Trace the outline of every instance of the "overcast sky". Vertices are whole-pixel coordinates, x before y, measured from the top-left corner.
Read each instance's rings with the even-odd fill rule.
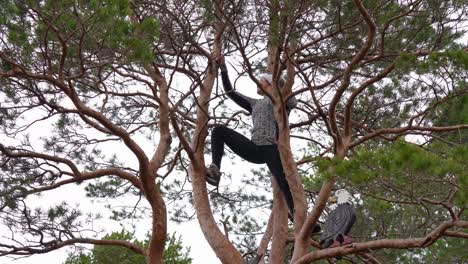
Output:
[[[82,188],[87,184],[83,184],[79,186],[73,184],[54,190],[45,192],[42,197],[32,196],[28,197],[27,200],[31,207],[38,207],[47,208],[52,205],[56,205],[64,201],[71,205],[75,205],[86,214],[86,212],[103,212],[104,216],[102,220],[96,222],[92,228],[103,231],[100,236],[115,231],[119,231],[123,228],[116,221],[108,220],[108,210],[103,207],[108,201],[117,206],[125,202],[121,200],[93,202],[88,198],[85,197],[85,192]],[[190,255],[193,259],[193,264],[220,263],[212,250],[206,241],[202,233],[197,220],[196,219],[190,222],[179,224],[171,222],[168,223],[168,234],[175,232],[182,237],[183,245],[191,248]],[[36,255],[26,258],[16,259],[16,260],[6,257],[0,257],[0,264],[36,264],[40,263],[57,264],[62,264],[73,247],[67,247],[45,254]],[[233,175],[232,181],[227,182],[227,179],[221,180],[221,185],[225,184],[234,185],[240,184],[241,177],[249,177],[251,173],[249,171],[250,168],[263,168],[267,169],[266,165],[257,165],[249,164],[245,161],[236,161],[236,171],[243,171],[243,175]],[[236,83],[236,89],[242,93],[254,98],[260,98],[256,93],[256,85],[246,77],[242,77]],[[145,219],[133,224],[136,226],[136,236],[140,239],[144,239],[145,234],[148,232],[151,225],[150,219]],[[229,159],[224,159],[222,167],[223,172],[234,172],[234,167]],[[44,128],[44,124],[38,124],[35,129],[38,132],[34,134],[39,137],[48,133]],[[119,160],[125,160],[131,163],[137,162],[132,154],[123,154],[129,157],[122,157],[122,152],[119,152]],[[141,144],[148,154],[154,151],[154,144]],[[234,86],[234,81],[237,76],[234,70],[229,67],[231,80]],[[8,237],[8,231],[3,225],[0,229],[0,235]],[[228,100],[224,102],[232,109],[241,109],[236,105]],[[205,159],[207,163],[211,163],[211,156],[206,154]],[[126,228],[131,231],[131,225],[127,222]],[[243,117],[251,124],[251,117]],[[134,205],[131,201],[125,200],[130,205]],[[182,175],[174,175],[174,177],[185,177]],[[182,82],[174,85],[180,85],[184,86]],[[238,166],[242,166],[242,170],[238,170]],[[219,83],[221,86],[221,80],[219,77]],[[214,187],[208,186],[209,190]],[[229,57],[225,59],[229,62]],[[269,216],[265,214],[265,219]],[[139,141],[145,139],[136,139]],[[86,247],[92,248],[92,245]]]

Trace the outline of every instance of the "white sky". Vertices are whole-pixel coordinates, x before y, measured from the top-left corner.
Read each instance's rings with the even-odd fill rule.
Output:
[[[107,213],[109,210],[104,208],[105,203],[92,203],[90,199],[85,197],[85,191],[82,189],[86,184],[79,186],[73,184],[44,193],[38,200],[37,196],[29,196],[27,200],[29,201],[31,207],[40,207],[47,208],[51,205],[55,205],[65,201],[69,204],[79,206],[83,213],[90,212],[100,212]],[[182,237],[183,247],[191,247],[190,255],[193,259],[193,264],[220,263],[220,262],[206,241],[199,226],[197,219],[189,222],[179,224],[168,221],[168,234],[175,232]],[[49,253],[34,255],[26,258],[14,259],[7,257],[0,257],[0,264],[35,264],[39,263],[60,264],[64,262],[69,252],[73,251],[73,247],[66,247]],[[263,168],[267,169],[266,165],[252,165],[245,161],[237,160],[235,168],[229,159],[223,159],[223,172],[232,173],[241,166],[244,173],[243,177],[248,177],[251,168]],[[95,223],[94,229],[103,231],[97,238],[114,231],[119,231],[123,228],[118,223],[112,220],[105,220],[109,217],[103,217],[103,219]],[[256,93],[256,86],[249,78],[243,77],[237,81],[236,88],[239,92],[254,98],[260,98]],[[136,237],[142,240],[152,224],[150,219],[146,219],[136,223]],[[144,143],[145,139],[141,138],[134,138],[142,147],[149,156],[154,150],[154,143]],[[124,154],[119,150],[119,160],[125,160],[131,163],[137,162],[133,155],[127,150],[128,154]],[[232,176],[232,181],[225,179],[221,181],[221,185],[225,184],[234,185],[240,184],[241,177]],[[48,132],[43,130],[45,126],[41,123],[32,129],[40,132],[36,133],[36,138]],[[232,102],[226,99],[225,104],[232,109],[241,109]],[[4,236],[8,237],[9,234],[5,227],[0,227],[0,236]],[[233,86],[236,75],[235,71],[231,69],[230,75]],[[205,155],[205,159],[207,163],[211,162],[211,155]],[[121,206],[123,201],[110,201],[116,205]],[[251,122],[250,117],[246,117],[247,122]],[[219,77],[219,83],[221,91],[221,80]],[[132,229],[127,225],[127,231]],[[37,139],[32,142],[41,142]],[[183,176],[178,176],[174,175],[174,177],[185,177]],[[268,218],[267,213],[263,217]],[[134,203],[127,203],[132,206]],[[115,145],[109,149],[115,148]],[[213,188],[209,185],[209,189]],[[92,248],[91,244],[88,248]]]
[[[191,247],[190,256],[194,259],[193,263],[217,263],[219,262],[204,238],[196,221],[181,224],[169,223],[168,228],[169,233],[175,232],[182,237],[183,245]],[[85,212],[90,211],[96,212],[100,211],[105,213],[109,210],[103,207],[104,204],[91,203],[90,199],[85,197],[85,193],[76,185],[69,186],[45,193],[40,199],[34,198],[29,200],[32,205],[37,206],[42,206],[46,207],[45,202],[52,204],[58,204],[65,197],[67,197],[66,201],[71,205],[79,205],[80,209]],[[69,252],[73,249],[69,247],[45,254],[36,255],[26,258],[14,260],[7,257],[0,257],[0,264],[36,264],[41,263],[56,264],[60,264],[64,262],[67,256],[67,252]],[[116,221],[107,220],[105,216],[102,221],[97,221],[94,227],[97,230],[104,230],[103,234],[121,230],[121,226]],[[136,225],[136,236],[142,240],[151,225],[150,219],[146,219],[138,222]],[[1,237],[8,234],[3,226],[0,230]],[[113,203],[120,205],[122,203],[114,201]]]

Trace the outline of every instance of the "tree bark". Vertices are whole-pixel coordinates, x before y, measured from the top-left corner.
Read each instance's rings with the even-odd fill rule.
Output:
[[[273,234],[274,215],[273,212],[271,212],[267,226],[257,250],[257,254],[259,257],[259,263],[257,264],[265,264],[265,254],[267,250],[268,246]]]
[[[306,264],[320,259],[329,258],[361,252],[368,250],[372,250],[384,248],[398,248],[402,249],[409,248],[421,248],[430,246],[448,229],[455,226],[466,227],[467,223],[463,221],[449,221],[451,222],[446,222],[440,225],[424,237],[403,239],[385,239],[360,243],[355,243],[345,246],[320,250],[321,251],[316,251],[304,256],[294,263],[297,264]]]
[[[273,232],[271,250],[270,259],[270,263],[275,264],[283,264],[286,256],[286,244],[288,236],[288,227],[287,206],[284,196],[280,190],[275,180],[273,178],[273,211],[272,209],[273,217]]]
[[[196,125],[194,134],[191,142],[190,147],[193,152],[193,157],[189,169],[192,180],[192,184],[194,204],[200,226],[203,233],[206,239],[213,250],[222,263],[227,263],[240,264],[244,262],[242,256],[221,231],[217,225],[214,218],[210,207],[206,185],[206,176],[204,156],[204,147],[207,134],[207,125],[209,120],[208,111],[209,101],[215,78],[217,77],[218,66],[213,63],[212,58],[220,56],[221,52],[221,36],[224,29],[222,25],[217,24],[215,41],[212,56],[209,61],[207,77],[202,84],[199,97],[197,98],[198,104]]]
[[[168,85],[164,78],[157,68],[146,64],[144,67],[159,88],[160,116],[159,124],[160,130],[160,141],[154,154],[147,167],[146,173],[141,173],[141,177],[147,198],[150,203],[152,210],[152,234],[148,250],[147,264],[158,264],[162,263],[163,255],[167,234],[167,212],[165,204],[158,186],[157,186],[155,181],[157,172],[167,155],[170,147],[171,140],[169,126],[169,110]],[[154,96],[157,97],[156,89],[153,89]]]
[[[270,91],[265,91],[274,104],[274,114],[278,127],[279,132],[277,145],[286,179],[293,197],[294,205],[294,233],[297,238],[305,220],[307,207],[304,190],[297,169],[290,146],[290,132],[288,116],[285,106],[285,99],[289,94],[294,83],[294,77],[295,75],[294,66],[291,62],[287,63],[287,83],[282,91],[277,84],[281,74],[280,70],[282,67],[280,59],[281,55],[280,40],[286,38],[286,33],[284,29],[274,33],[275,28],[280,28],[275,25],[270,24],[270,35],[277,39],[277,41],[272,40],[269,47],[268,66],[268,70],[273,74],[273,83]],[[295,255],[303,255],[308,245],[307,241],[296,241],[294,248],[293,259]],[[272,8],[270,21],[273,23],[280,15],[280,10],[277,2]],[[274,241],[278,238],[282,238],[281,234],[274,234],[278,229],[274,229],[273,241],[272,245],[286,243],[282,241]],[[276,220],[275,214],[275,226],[279,225]],[[271,246],[276,250],[280,247]],[[286,221],[283,225],[288,226]]]
[[[147,264],[162,264],[163,256],[167,234],[167,220],[166,209],[164,201],[159,190],[153,190],[151,197],[151,207],[153,212],[152,215],[153,219],[152,226],[152,233],[150,243],[148,249]]]

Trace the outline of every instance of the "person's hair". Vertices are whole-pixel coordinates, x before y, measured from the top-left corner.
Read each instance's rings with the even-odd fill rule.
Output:
[[[271,85],[273,85],[273,78],[272,74],[268,73],[263,73],[258,76],[258,78],[259,80],[264,79]],[[279,80],[279,84],[281,90],[284,87],[285,83],[285,82],[284,78],[280,77]]]

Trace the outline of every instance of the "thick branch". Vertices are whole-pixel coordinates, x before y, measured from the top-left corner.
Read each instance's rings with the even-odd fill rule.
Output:
[[[370,79],[365,82],[354,91],[353,92],[348,100],[345,107],[344,126],[344,136],[346,137],[350,137],[351,129],[351,113],[353,104],[357,96],[361,94],[365,89],[374,83],[381,80],[387,76],[394,68],[396,63],[392,63],[377,75],[374,77]]]
[[[313,252],[299,259],[295,264],[306,264],[321,259],[334,257],[372,250],[387,248],[398,248],[402,249],[407,248],[421,248],[430,246],[439,238],[444,235],[444,232],[448,229],[455,226],[466,227],[468,223],[465,221],[460,221],[456,222],[447,222],[442,224],[424,237],[404,239],[385,239],[360,243],[356,243],[342,247],[332,248],[322,250]]]
[[[54,162],[59,163],[65,164],[66,165],[72,170],[74,177],[80,178],[81,177],[81,173],[73,162],[67,159],[36,152],[25,150],[10,149],[6,148],[3,144],[0,144],[0,152],[1,152],[5,155],[12,158],[36,158]]]
[[[68,96],[76,108],[81,114],[92,118],[96,120],[110,132],[122,139],[125,144],[135,155],[140,162],[140,166],[144,167],[148,166],[148,159],[145,153],[137,143],[132,139],[127,131],[113,123],[100,112],[88,107],[80,100],[79,96],[73,88],[70,82],[68,86],[62,81],[55,78],[51,75],[36,74],[25,70],[19,65],[7,58],[3,52],[0,52],[0,57],[3,59],[7,59],[9,63],[13,64],[16,70],[6,75],[10,77],[29,78],[45,81],[57,87]]]
[[[354,2],[367,24],[368,26],[368,33],[366,42],[356,55],[355,55],[345,71],[340,85],[331,102],[329,108],[329,114],[330,124],[332,132],[335,142],[335,147],[342,144],[340,135],[336,119],[336,108],[343,94],[350,84],[350,80],[352,71],[365,56],[371,47],[373,43],[375,35],[376,27],[374,23],[371,19],[369,14],[362,4],[361,0],[354,0]]]
[[[310,214],[309,214],[299,235],[298,239],[302,240],[304,241],[308,239],[309,235],[314,227],[318,221],[322,213],[326,206],[327,202],[332,190],[334,183],[334,179],[330,179],[322,184],[322,186],[318,196],[315,202],[314,207]]]
[[[220,56],[221,54],[222,35],[224,31],[224,26],[222,22],[218,21],[215,26],[216,30],[212,54],[207,57],[209,61],[207,69],[207,76],[201,85],[200,94],[197,98],[197,115],[196,124],[191,143],[191,148],[194,154],[190,162],[189,172],[192,179],[192,183],[194,202],[194,206],[197,213],[197,217],[202,231],[207,241],[222,263],[227,263],[238,264],[244,262],[241,255],[238,251],[226,237],[217,226],[210,207],[206,185],[206,174],[204,166],[204,145],[207,134],[207,125],[209,120],[208,111],[210,96],[218,70],[218,66],[211,60]],[[216,8],[217,12],[220,12],[219,7]]]

